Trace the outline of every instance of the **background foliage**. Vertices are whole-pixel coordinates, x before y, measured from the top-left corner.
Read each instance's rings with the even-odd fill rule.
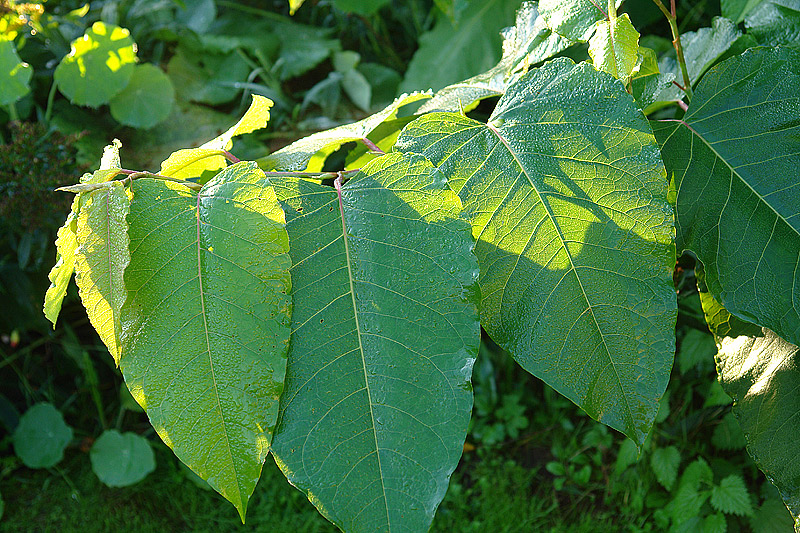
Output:
[[[0,422],[4,429],[0,445],[0,530],[63,528],[104,531],[122,523],[137,531],[247,529],[328,531],[334,528],[273,468],[265,468],[252,501],[246,527],[207,485],[175,460],[128,393],[103,344],[89,325],[73,285],[65,302],[60,327],[54,332],[39,311],[54,251],[51,240],[70,199],[50,191],[86,172],[112,137],[123,139],[127,168],[153,168],[173,150],[198,144],[223,132],[244,110],[254,93],[274,100],[270,128],[244,138],[235,151],[241,159],[274,150],[312,131],[352,122],[388,104],[399,91],[429,87],[438,89],[492,68],[500,59],[500,29],[513,23],[519,0],[369,2],[307,1],[290,17],[287,2],[163,1],[54,2],[27,4],[0,2],[0,68],[14,70],[14,83],[0,90],[0,292],[4,304],[0,319]],[[653,430],[638,457],[632,442],[588,418],[571,403],[521,369],[486,336],[474,372],[475,406],[463,457],[432,527],[436,531],[531,530],[578,531],[791,531],[791,518],[776,492],[743,451],[744,438],[731,412],[731,401],[715,379],[715,344],[704,323],[693,259],[681,257],[675,280],[679,293],[676,363]],[[716,0],[678,3],[681,30],[698,30],[687,39],[703,40],[707,56],[687,58],[694,80],[742,36],[739,30],[713,18],[722,12]],[[669,30],[651,2],[630,2],[629,18],[661,56],[661,73],[680,75],[669,51]],[[744,8],[723,14],[764,33],[771,23],[766,8],[745,20]],[[120,62],[111,68],[93,62],[91,51],[112,49]],[[676,96],[661,85],[656,90],[642,82],[638,90],[654,92],[653,109]],[[105,92],[91,91],[75,80],[74,69],[81,57],[93,85]],[[491,99],[470,112],[484,120],[494,107]],[[584,58],[587,46],[566,48],[564,55]],[[124,468],[115,451],[137,458]],[[28,456],[31,441],[39,443],[35,457]]]

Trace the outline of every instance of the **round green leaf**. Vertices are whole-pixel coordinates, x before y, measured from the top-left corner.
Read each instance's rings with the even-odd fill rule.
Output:
[[[139,482],[155,469],[155,457],[147,439],[131,432],[121,433],[116,430],[106,430],[94,444],[90,452],[90,458],[93,470],[100,480],[105,484],[111,487],[122,487],[132,485]]]
[[[62,460],[64,451],[73,435],[72,429],[65,423],[62,415],[51,403],[39,403],[30,408],[22,417],[12,438],[15,452],[25,465],[30,468],[46,468],[54,466]]]
[[[135,47],[128,30],[117,26],[96,22],[83,36],[72,42],[70,53],[63,59],[55,70],[54,78],[61,92],[76,104],[96,107],[106,103],[126,87],[133,73],[136,60]]]
[[[11,41],[0,41],[0,105],[8,105],[15,102],[30,92],[29,83],[33,73],[33,69],[26,63],[22,62],[16,51],[15,44]]]
[[[110,101],[110,114],[119,122],[125,125],[140,128],[150,128],[166,119],[170,113],[175,100],[175,92],[169,77],[158,68],[150,64],[136,65],[133,75],[125,88]]]

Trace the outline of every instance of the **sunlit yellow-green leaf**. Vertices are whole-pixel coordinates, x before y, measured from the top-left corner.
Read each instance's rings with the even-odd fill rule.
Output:
[[[597,23],[595,33],[589,41],[589,47],[588,51],[594,65],[598,69],[609,73],[625,83],[629,80],[637,64],[638,56],[638,42],[639,34],[634,27],[626,13],[611,20],[604,20]]]

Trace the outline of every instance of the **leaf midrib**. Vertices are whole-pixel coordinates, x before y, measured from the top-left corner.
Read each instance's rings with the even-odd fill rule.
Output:
[[[364,372],[365,388],[368,397],[368,401],[373,432],[375,439],[375,451],[378,467],[384,506],[386,510],[386,522],[388,531],[391,531],[391,524],[389,518],[388,501],[383,476],[383,472],[380,455],[380,450],[378,442],[377,431],[371,391],[367,372],[367,368],[362,341],[361,339],[362,335],[358,315],[358,309],[355,297],[354,282],[351,263],[351,257],[343,204],[341,184],[336,181],[336,187],[341,219],[343,240],[345,248],[345,256],[348,272],[348,278],[359,350],[362,361],[362,367]]]
[[[715,149],[713,145],[688,123],[683,120],[677,119],[663,119],[659,122],[675,122],[686,127],[690,133],[702,141],[704,145],[708,147],[712,152],[716,158],[723,162],[730,171],[732,175],[734,175],[765,205],[785,224],[800,236],[800,231],[791,224],[788,221],[772,204],[768,202],[762,194],[755,190],[741,174]]]
[[[242,507],[247,504],[243,497],[239,481],[239,474],[237,471],[232,452],[230,438],[227,429],[219,395],[219,391],[210,344],[210,337],[208,327],[202,271],[201,241],[200,218],[202,193],[197,194],[196,213],[197,241],[196,239],[198,279],[201,308],[201,312],[203,319],[203,331],[207,346],[207,351],[214,391],[214,395],[217,402],[217,407],[222,423],[222,427],[224,435],[231,466],[234,472],[236,485],[239,496],[239,503]],[[244,516],[244,508],[239,512]]]
[[[505,138],[501,134],[499,130],[490,123],[486,125],[490,131],[495,134],[498,139],[505,147],[528,181],[531,187],[536,193],[555,229],[578,283],[585,301],[591,314],[594,325],[601,339],[609,361],[614,371],[617,384],[623,392],[622,396],[625,400],[627,411],[628,420],[631,425],[631,429],[635,430],[636,427],[628,397],[624,392],[619,374],[594,311],[594,308],[589,299],[577,269],[574,263],[573,258],[566,244],[567,241],[553,212],[552,208],[542,195],[541,191],[537,187],[519,158]]]

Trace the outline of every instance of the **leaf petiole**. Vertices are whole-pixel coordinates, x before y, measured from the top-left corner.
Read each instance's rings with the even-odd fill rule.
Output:
[[[678,63],[679,63],[684,84],[682,87],[690,103],[693,95],[692,85],[689,77],[680,37],[680,32],[678,28],[675,0],[671,0],[671,11],[667,9],[662,0],[652,0],[665,16],[669,24],[673,38],[673,45],[676,51]]]

